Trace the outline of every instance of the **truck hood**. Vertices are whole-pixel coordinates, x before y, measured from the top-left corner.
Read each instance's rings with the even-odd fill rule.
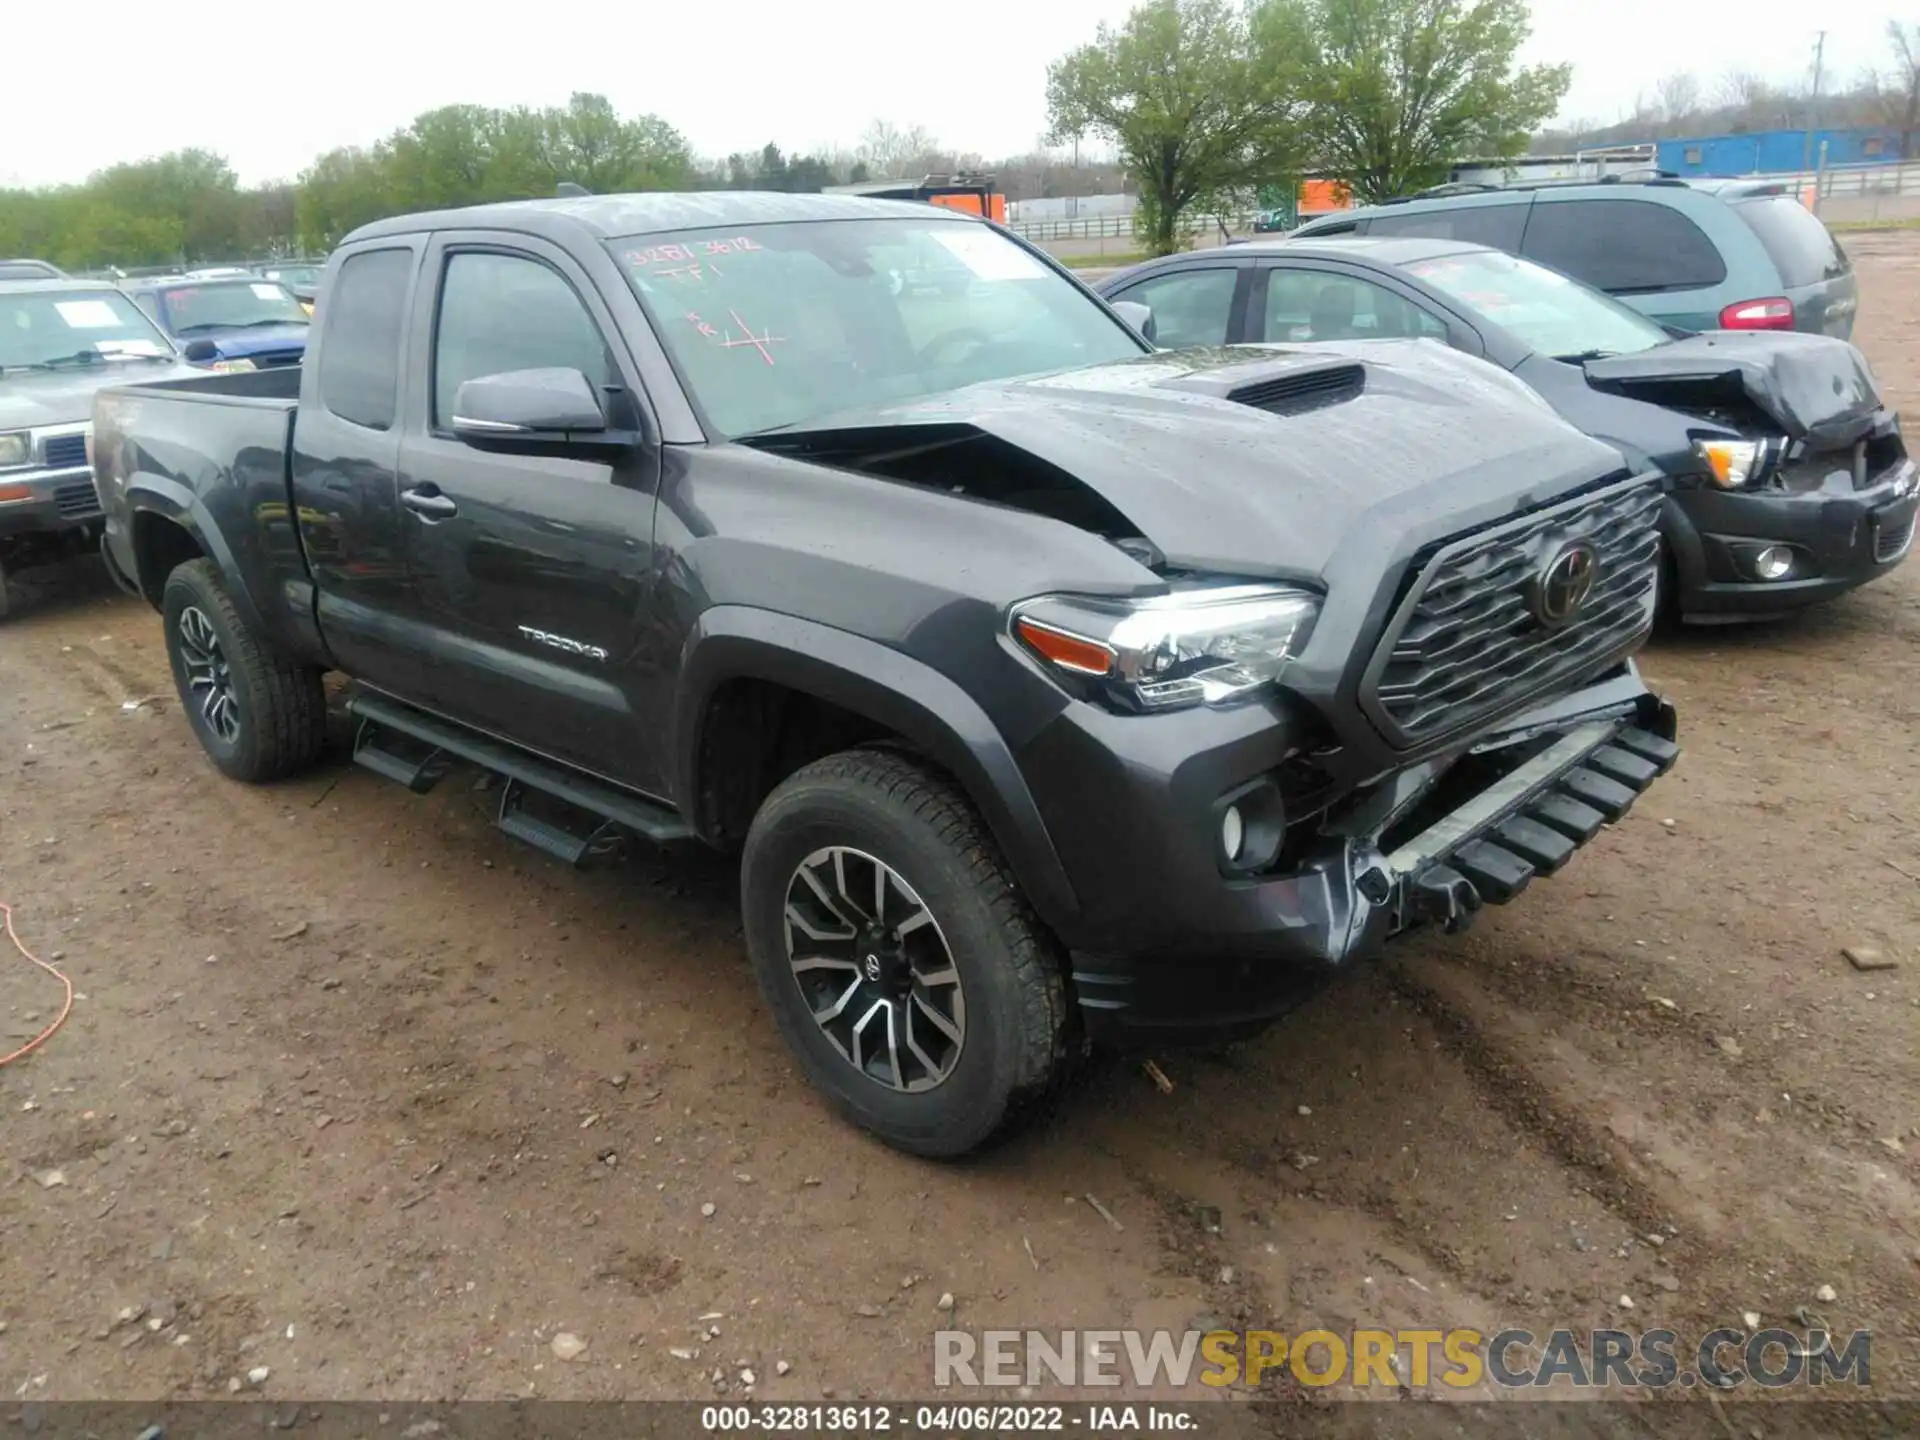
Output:
[[[1883,407],[1873,375],[1862,353],[1849,342],[1833,337],[1793,332],[1709,332],[1637,353],[1587,361],[1584,368],[1589,384],[1598,389],[1694,413],[1756,410],[1768,425],[1821,450],[1847,447],[1874,427]]]
[[[1325,583],[1342,556],[1459,532],[1547,502],[1624,468],[1621,454],[1566,425],[1531,389],[1494,367],[1429,341],[1381,341],[1299,348],[1249,346],[1176,352],[1079,370],[980,384],[922,400],[837,417],[802,432],[771,432],[742,442],[796,457],[970,492],[963,466],[924,465],[917,460],[935,445],[977,455],[983,472],[1012,446],[1022,467],[1038,468],[1092,491],[1174,568]]]
[[[104,387],[175,379],[204,373],[171,357],[105,362],[84,367],[75,366],[52,371],[24,371],[0,376],[0,431],[71,424],[92,420],[93,394]]]
[[[295,350],[304,351],[309,331],[307,324],[289,322],[281,325],[215,331],[197,332],[177,344],[204,339],[213,341],[222,359],[248,358],[259,354]]]

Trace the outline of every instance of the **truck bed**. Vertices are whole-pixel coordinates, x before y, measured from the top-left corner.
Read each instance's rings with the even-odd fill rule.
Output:
[[[249,371],[214,373],[171,380],[115,387],[116,392],[160,395],[170,399],[204,400],[224,403],[253,402],[283,403],[297,400],[301,382],[302,367],[289,365]]]
[[[142,540],[125,496],[131,487],[145,491],[153,512],[177,518],[203,554],[218,554],[235,575],[245,578],[242,595],[274,595],[280,602],[258,620],[260,632],[290,654],[315,655],[320,649],[311,609],[311,582],[290,497],[289,470],[301,370],[291,366],[248,372],[220,373],[105,389],[96,394],[94,411],[96,484],[107,518],[107,541],[123,573],[137,573]],[[158,604],[157,588],[147,597]]]

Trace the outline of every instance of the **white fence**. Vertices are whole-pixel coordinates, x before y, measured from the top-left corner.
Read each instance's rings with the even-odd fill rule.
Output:
[[[1041,242],[1072,240],[1129,239],[1134,236],[1133,215],[1084,216],[1070,219],[1010,222],[1009,228],[1030,241]],[[1189,215],[1182,218],[1177,232],[1184,235],[1212,234],[1216,229],[1216,217],[1209,215]],[[1248,214],[1222,217],[1228,230],[1234,233],[1245,233],[1251,229],[1254,216]]]
[[[1831,220],[1864,221],[1901,218],[1920,210],[1920,161],[1906,163],[1852,166],[1788,174],[1750,176],[1745,178],[1778,182],[1801,194],[1818,187],[1815,210]],[[1134,238],[1133,215],[1129,213],[1012,221],[1009,228],[1032,242],[1127,240]],[[1191,237],[1216,235],[1222,219],[1228,231],[1237,235],[1251,233],[1254,216],[1249,213],[1227,216],[1189,215],[1182,218],[1178,233]]]

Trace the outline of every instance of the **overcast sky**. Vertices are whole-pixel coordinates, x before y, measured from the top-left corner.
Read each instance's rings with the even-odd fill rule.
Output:
[[[605,93],[623,113],[655,112],[679,128],[702,156],[757,148],[771,138],[790,151],[853,143],[872,117],[928,127],[944,146],[994,157],[1032,149],[1045,125],[1044,78],[1048,62],[1127,13],[1130,0],[838,0],[804,5],[763,0],[569,1],[561,6],[456,5],[436,0],[324,0],[324,4],[178,8],[145,0],[91,0],[75,10],[32,0],[3,0],[6,66],[0,89],[0,185],[75,182],[99,167],[193,145],[224,154],[246,183],[293,177],[322,150],[376,140],[427,108],[460,101],[496,106],[559,104],[576,89]],[[1691,66],[1707,86],[1726,69],[1747,69],[1781,81],[1807,75],[1816,27],[1827,27],[1827,74],[1844,83],[1883,58],[1886,16],[1915,9],[1909,0],[1825,0],[1818,6],[1751,0],[1536,0],[1528,60],[1575,62],[1565,116],[1612,121],[1664,72]]]

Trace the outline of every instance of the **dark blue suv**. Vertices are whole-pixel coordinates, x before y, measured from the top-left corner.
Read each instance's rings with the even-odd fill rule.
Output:
[[[188,362],[224,371],[260,369],[301,363],[309,329],[309,313],[285,285],[241,272],[238,276],[150,278],[123,282],[122,289],[179,346]]]
[[[1798,330],[1850,339],[1859,294],[1848,257],[1826,227],[1780,181],[1655,179],[1642,181],[1552,182],[1501,187],[1449,186],[1410,199],[1326,216],[1294,231],[1295,238],[1323,239],[1345,234],[1471,241],[1530,259],[1607,293],[1662,324],[1690,331],[1723,329]]]

